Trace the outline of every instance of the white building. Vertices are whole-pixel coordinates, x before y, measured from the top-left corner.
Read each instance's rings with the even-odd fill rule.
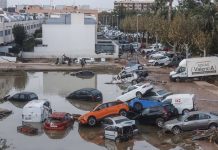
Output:
[[[98,45],[97,40],[97,34],[96,19],[90,16],[86,16],[81,13],[73,13],[75,14],[56,15],[51,18],[47,20],[47,23],[42,25],[42,45],[34,48],[34,52],[25,52],[22,57],[29,58],[56,58],[61,56],[64,54],[69,57],[73,58],[84,57],[91,57],[96,58],[105,57],[103,58],[110,57],[118,57],[118,52],[119,46],[112,42],[110,46],[114,48],[114,53],[110,55],[106,55],[105,53],[97,54],[95,53],[96,49],[96,45]]]
[[[7,0],[0,0],[0,8],[5,9],[3,8],[7,8]]]

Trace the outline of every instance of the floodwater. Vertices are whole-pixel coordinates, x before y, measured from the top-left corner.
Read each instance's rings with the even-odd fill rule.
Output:
[[[74,149],[81,150],[100,150],[104,149],[113,150],[136,150],[177,149],[188,149],[193,150],[198,149],[198,146],[194,143],[179,137],[175,138],[170,134],[163,134],[157,127],[146,125],[139,125],[138,128],[140,133],[130,141],[117,144],[112,141],[103,139],[103,128],[99,126],[94,128],[83,126],[79,126],[76,121],[73,126],[67,130],[62,132],[47,132],[42,129],[42,124],[31,124],[40,130],[39,135],[33,136],[28,136],[17,132],[17,126],[22,125],[21,117],[22,115],[22,108],[26,103],[22,103],[6,101],[0,104],[0,108],[9,109],[13,111],[13,114],[6,118],[0,121],[0,138],[7,139],[7,145],[9,145],[8,149],[25,150],[70,150]],[[38,95],[40,99],[46,99],[50,101],[54,111],[63,111],[74,114],[82,114],[94,108],[97,104],[96,103],[74,100],[66,100],[65,98],[70,92],[87,87],[98,88],[103,94],[103,102],[112,101],[123,92],[123,87],[111,84],[104,84],[111,81],[113,75],[103,74],[98,74],[90,79],[81,79],[64,72],[23,72],[21,73],[5,75],[0,76],[0,97],[22,91],[29,91],[34,92]]]

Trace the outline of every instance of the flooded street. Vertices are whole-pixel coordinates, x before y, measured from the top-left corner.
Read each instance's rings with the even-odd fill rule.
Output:
[[[45,132],[42,128],[42,124],[31,124],[40,130],[39,135],[33,136],[28,136],[17,132],[17,126],[22,125],[22,108],[26,103],[22,103],[6,101],[0,104],[0,108],[8,109],[13,111],[12,115],[0,121],[0,138],[3,138],[7,140],[8,149],[25,150],[29,149],[34,150],[46,150],[50,149],[55,150],[65,149],[63,150],[79,149],[100,150],[104,149],[113,150],[138,150],[175,149],[181,149],[181,148],[193,150],[198,149],[198,146],[189,140],[185,141],[183,137],[179,139],[174,137],[170,134],[163,134],[157,127],[145,125],[139,125],[139,134],[130,141],[117,144],[112,141],[103,139],[103,128],[99,126],[94,128],[83,126],[79,126],[77,122],[69,129],[64,132]],[[52,106],[53,111],[64,111],[73,114],[83,114],[87,111],[91,110],[98,104],[95,102],[90,102],[75,100],[66,100],[65,98],[69,93],[82,88],[96,88],[102,92],[103,96],[103,102],[112,101],[123,92],[123,87],[113,84],[104,84],[111,81],[113,75],[103,74],[98,74],[90,79],[81,79],[64,72],[30,72],[26,73],[24,72],[17,75],[5,75],[0,77],[0,96],[3,97],[6,95],[22,91],[27,91],[34,92],[38,95],[39,99],[46,99],[50,101]]]

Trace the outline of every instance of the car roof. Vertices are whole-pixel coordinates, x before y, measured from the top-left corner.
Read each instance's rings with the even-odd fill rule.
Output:
[[[88,91],[92,91],[96,90],[99,91],[97,89],[93,88],[84,88],[77,91],[83,90]]]
[[[64,112],[53,112],[50,117],[51,118],[55,118],[59,119],[64,118],[64,116],[68,113]]]
[[[24,95],[33,94],[37,95],[35,93],[31,92],[20,92],[15,94],[26,94]]]
[[[24,106],[24,108],[31,107],[42,107],[43,106],[45,102],[49,102],[46,100],[33,100],[29,102]]]
[[[194,95],[195,94],[173,94],[166,97],[167,98],[176,98],[174,97],[178,98],[177,97],[181,98],[185,98],[192,97],[193,99]]]

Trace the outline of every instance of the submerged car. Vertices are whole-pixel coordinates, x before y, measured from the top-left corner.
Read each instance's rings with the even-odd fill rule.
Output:
[[[64,112],[54,112],[54,114],[53,112],[45,122],[44,125],[44,129],[49,130],[63,130],[67,128],[72,124],[73,120],[72,116],[68,113]]]
[[[79,117],[78,120],[80,124],[87,124],[91,126],[93,126],[97,124],[97,122],[101,121],[103,118],[114,115],[118,115],[126,116],[129,109],[128,105],[121,101],[113,101],[115,102],[110,102],[101,104],[95,107],[94,110],[91,111]]]
[[[75,91],[67,96],[66,98],[69,99],[79,99],[83,100],[98,101],[102,101],[103,97],[101,92],[99,90],[92,88],[85,88]]]
[[[121,70],[122,74],[127,73],[128,73],[138,70],[143,70],[143,65],[139,64],[133,64],[135,63],[131,64],[127,65],[129,66],[124,67],[122,71]]]
[[[144,94],[146,94],[149,90],[153,89],[153,85],[152,85],[149,83],[139,83],[141,84],[132,85],[134,86],[129,86],[126,91],[123,92],[122,95],[116,98],[118,100],[124,101],[128,101],[136,97],[138,98],[142,98]]]
[[[16,101],[25,102],[33,100],[38,100],[38,97],[35,93],[31,92],[19,92],[21,93],[17,93],[12,96],[9,95],[4,98],[4,100]]]
[[[194,111],[196,112],[191,112],[176,119],[168,121],[164,123],[164,127],[163,127],[165,131],[170,131],[174,134],[178,134],[182,132],[183,131],[201,130],[210,129],[216,129],[218,126],[218,114],[213,113],[209,112]]]

